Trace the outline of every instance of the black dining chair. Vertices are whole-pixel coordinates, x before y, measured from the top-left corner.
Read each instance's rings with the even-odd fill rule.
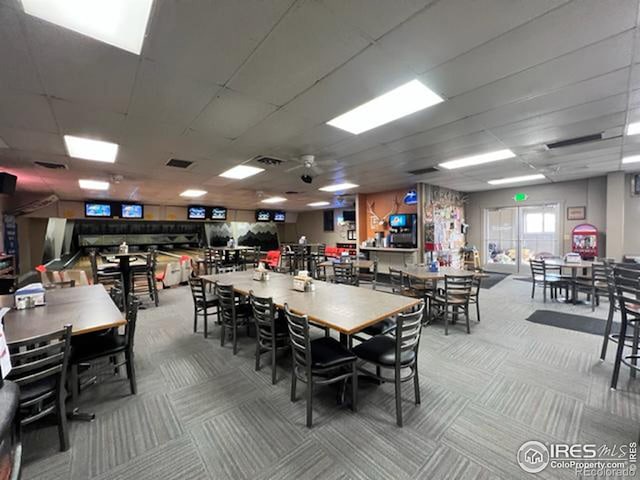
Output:
[[[217,283],[215,287],[215,292],[218,298],[220,311],[220,318],[222,327],[221,334],[221,346],[225,345],[227,335],[231,336],[233,348],[233,354],[236,355],[238,347],[237,337],[238,333],[238,327],[246,326],[248,336],[250,329],[249,320],[252,313],[251,306],[249,303],[241,301],[236,295],[234,291],[233,285],[226,285]]]
[[[413,380],[414,386],[415,404],[421,404],[418,370],[418,352],[422,323],[425,307],[424,300],[412,312],[399,314],[396,319],[395,335],[377,335],[353,348],[353,352],[359,359],[376,367],[375,373],[362,366],[358,369],[367,375],[373,377],[382,382],[393,382],[395,386],[396,408],[396,422],[399,427],[403,427],[401,388],[403,382]],[[382,369],[391,369],[395,374],[390,378],[382,375]]]
[[[290,311],[288,305],[285,304],[285,316],[287,321],[293,356],[292,368],[291,401],[296,402],[296,388],[298,379],[307,384],[306,397],[306,427],[312,427],[312,399],[314,386],[331,384],[341,382],[345,384],[350,378],[352,382],[352,410],[357,412],[357,379],[356,356],[333,337],[326,336],[310,341],[308,316],[304,315],[297,315]]]
[[[71,377],[72,397],[74,408],[77,404],[82,380],[79,370],[80,364],[91,364],[101,359],[108,358],[112,361],[104,366],[105,370],[115,370],[125,365],[132,395],[137,394],[137,387],[135,371],[134,342],[137,320],[139,301],[137,297],[131,295],[127,306],[126,323],[123,334],[119,333],[117,329],[113,329],[101,335],[80,335],[74,338],[72,343],[71,364]],[[121,355],[125,358],[119,364],[116,358]]]
[[[470,326],[469,305],[474,281],[474,277],[470,275],[445,275],[444,285],[444,289],[439,289],[431,301],[432,307],[431,314],[436,317],[443,318],[445,323],[445,335],[448,335],[448,331],[449,323],[455,323],[458,319],[461,313],[464,314],[466,321],[467,333],[470,333]]]
[[[534,298],[536,286],[541,286],[543,291],[543,303],[546,303],[547,295],[547,289],[550,289],[551,298],[555,298],[557,295],[557,290],[564,288],[568,298],[568,289],[570,280],[561,276],[559,268],[556,266],[550,266],[543,260],[530,259],[530,266],[532,278],[532,289],[531,298]]]
[[[272,384],[276,384],[277,377],[276,360],[278,351],[288,350],[290,348],[289,337],[286,321],[283,316],[279,314],[274,305],[272,298],[267,298],[257,297],[250,291],[250,302],[256,327],[255,371],[259,371],[261,367],[261,356],[265,353],[269,353],[271,358],[272,378]]]
[[[354,263],[335,263],[333,266],[333,282],[337,284],[342,284],[347,285],[358,286],[359,284],[358,276],[355,267]]]
[[[71,325],[66,325],[62,330],[27,339],[23,341],[12,342],[7,345],[12,365],[12,369],[7,378],[17,384],[20,389],[19,409],[20,413],[20,425],[24,426],[50,415],[57,416],[60,451],[66,451],[69,447],[69,439],[65,404],[66,394],[65,386],[67,367],[70,355]]]
[[[119,265],[114,263],[112,264],[102,264],[98,262],[98,257],[96,249],[89,249],[89,255],[91,270],[93,284],[101,283],[107,285],[111,285],[118,281],[121,281],[121,274],[119,270]]]
[[[608,297],[608,288],[606,268],[604,263],[593,263],[591,269],[591,276],[587,277],[578,277],[575,282],[576,290],[578,292],[586,293],[589,301],[590,299],[592,312],[595,311],[596,304],[599,306],[601,297]]]
[[[364,283],[369,283],[372,285],[372,289],[376,290],[378,279],[378,267],[379,261],[377,257],[374,257],[371,268],[367,270],[358,269],[358,282],[360,285]]]
[[[145,263],[142,265],[136,265],[131,268],[131,287],[130,292],[135,295],[136,295],[142,292],[149,295],[150,299],[154,302],[156,308],[159,304],[159,298],[156,278],[157,256],[157,250],[153,249],[145,255]]]
[[[202,315],[204,322],[204,338],[208,338],[208,321],[209,315],[216,315],[219,322],[220,320],[220,308],[218,296],[207,291],[204,279],[197,277],[189,278],[189,282],[194,306],[194,333],[197,333],[198,317]],[[210,311],[210,309],[215,309],[215,311]]]

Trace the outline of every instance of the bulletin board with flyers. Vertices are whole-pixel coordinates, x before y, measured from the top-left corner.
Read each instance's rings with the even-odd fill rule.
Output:
[[[461,262],[459,251],[465,244],[465,236],[463,232],[464,216],[464,196],[459,192],[435,187],[431,196],[431,201],[426,203],[424,215],[425,221],[425,249],[429,260],[439,259],[442,264],[456,268],[460,268]]]

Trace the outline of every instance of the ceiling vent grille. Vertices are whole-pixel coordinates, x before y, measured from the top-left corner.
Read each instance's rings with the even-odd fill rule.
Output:
[[[283,162],[284,161],[273,157],[263,156],[257,156],[252,159],[252,160],[256,162],[264,165],[273,166],[278,166],[282,164]]]
[[[439,171],[437,168],[433,167],[428,167],[426,168],[409,171],[408,173],[412,175],[422,175],[430,173],[434,173]]]
[[[45,168],[55,170],[65,170],[68,168],[67,165],[58,163],[50,162],[39,161],[35,161],[34,163],[39,166]]]
[[[602,140],[603,136],[602,132],[599,133],[568,139],[546,144],[546,147],[551,150],[554,149],[566,147],[573,146],[581,144],[593,142]]]
[[[166,166],[183,169],[190,167],[193,163],[192,161],[183,160],[171,158],[166,164]]]

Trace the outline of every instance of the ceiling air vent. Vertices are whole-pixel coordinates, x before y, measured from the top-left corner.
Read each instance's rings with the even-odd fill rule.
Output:
[[[409,171],[408,173],[414,175],[422,175],[430,173],[434,173],[439,171],[437,168],[433,167],[428,167],[426,168]]]
[[[39,161],[35,161],[34,163],[39,166],[45,168],[55,170],[65,170],[68,168],[67,165],[58,163]]]
[[[285,194],[289,195],[293,195],[298,194],[300,193],[297,191],[286,191]]]
[[[171,158],[166,164],[166,166],[177,168],[185,169],[192,165],[194,163],[191,161],[177,159]]]
[[[258,163],[270,166],[277,166],[283,163],[283,161],[279,159],[273,157],[263,156],[257,156],[252,159],[252,160]]]
[[[602,140],[603,136],[602,132],[598,133],[559,141],[547,144],[545,145],[549,149],[555,149],[565,147],[573,146],[586,143]]]

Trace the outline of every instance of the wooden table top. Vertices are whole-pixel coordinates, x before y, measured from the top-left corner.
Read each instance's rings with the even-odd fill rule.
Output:
[[[220,247],[209,247],[210,250],[223,251],[235,251],[250,250],[254,248],[255,247],[245,246],[240,246],[232,247],[222,246]]]
[[[126,321],[123,315],[118,309],[110,297],[102,284],[46,291],[46,305],[24,310],[12,310],[5,315],[4,320],[5,335],[10,342],[27,339],[61,329],[67,324],[72,324],[72,334],[77,335],[125,325]]]
[[[374,264],[374,262],[370,260],[357,260],[351,263],[357,268],[362,269],[370,269]],[[325,267],[329,268],[336,264],[340,264],[340,262],[336,262],[329,260],[318,263],[318,267]]]
[[[294,313],[308,315],[310,321],[333,329],[345,334],[353,334],[381,320],[404,311],[419,303],[419,299],[411,298],[353,286],[340,285],[314,280],[315,292],[301,292],[293,290],[293,276],[271,272],[269,281],[256,281],[252,279],[253,271],[222,274],[201,276],[205,281],[232,284],[236,292],[247,296],[251,290],[256,296],[272,298],[275,305],[282,309],[286,302]]]
[[[571,268],[576,269],[585,268],[589,268],[596,262],[586,261],[582,261],[578,263],[569,263],[562,260],[549,259],[544,261],[546,265],[557,266],[564,268]]]
[[[441,267],[438,272],[430,272],[426,266],[399,266],[395,269],[402,271],[404,274],[417,279],[425,281],[444,280],[445,275],[456,276],[471,276],[488,277],[487,273],[483,273],[466,270],[457,269],[449,267]]]
[[[127,257],[134,257],[145,256],[148,254],[143,252],[139,252],[135,253],[136,252],[132,253],[101,253],[100,255],[103,257],[107,258],[112,257],[116,258]]]

